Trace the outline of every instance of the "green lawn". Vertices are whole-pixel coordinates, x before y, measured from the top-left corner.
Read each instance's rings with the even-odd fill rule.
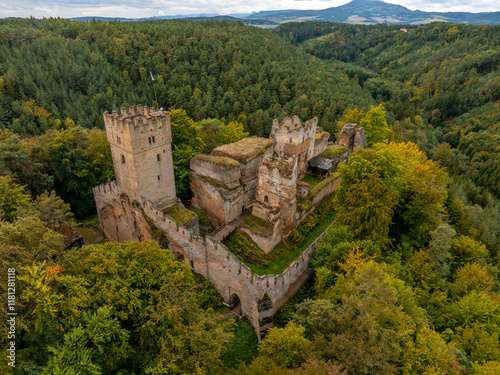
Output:
[[[280,243],[268,254],[258,247],[245,233],[238,229],[227,238],[223,242],[232,253],[236,255],[257,275],[278,274],[282,273],[294,260],[298,258],[303,251],[335,220],[335,213],[321,221],[309,234],[304,240],[300,246],[288,245],[284,243]]]
[[[312,188],[322,181],[322,179],[316,176],[312,175],[305,175],[301,181],[306,183],[310,185],[311,189]]]
[[[278,252],[283,253],[283,248],[287,248],[288,252],[284,255],[281,256],[273,262],[263,266],[259,266],[244,262],[255,274],[260,275],[274,274],[277,275],[282,273],[293,261],[297,259],[300,255],[308,246],[312,244],[317,237],[326,230],[326,229],[335,219],[335,213],[326,218],[310,232],[300,247],[297,247],[289,245],[280,244],[268,255],[270,255],[274,252]]]
[[[163,211],[164,213],[165,214],[169,216],[173,219],[180,225],[184,223],[189,220],[193,219],[197,215],[195,213],[187,209],[182,205],[178,205],[174,206],[167,209]]]
[[[243,222],[240,227],[249,229],[252,232],[260,235],[266,237],[272,235],[273,231],[273,227],[264,220],[260,218],[250,215]]]
[[[215,229],[215,227],[207,215],[201,211],[198,210],[193,207],[190,207],[190,211],[194,212],[198,218],[199,223],[200,227],[200,236],[204,237],[208,234],[212,233]]]
[[[321,156],[328,158],[334,158],[337,156],[344,154],[347,150],[345,147],[337,145],[329,145],[326,150],[321,153]]]

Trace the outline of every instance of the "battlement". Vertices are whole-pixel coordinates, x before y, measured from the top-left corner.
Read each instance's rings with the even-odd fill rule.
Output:
[[[111,114],[106,110],[103,115],[106,129],[115,130],[122,132],[126,131],[131,132],[139,132],[145,127],[147,128],[160,129],[164,126],[170,127],[170,116],[168,112],[156,109],[152,107],[137,105],[137,109],[131,106],[127,109],[123,107],[120,112],[114,110]]]
[[[122,193],[117,184],[116,181],[109,181],[109,182],[94,187],[93,190],[94,196],[106,196],[110,198],[118,196]]]
[[[312,130],[316,131],[318,120],[317,116],[307,121],[303,125],[298,116],[294,116],[291,118],[287,117],[282,120],[281,124],[276,118],[273,122],[272,130],[271,132],[272,136],[275,134],[287,134],[300,131],[305,132]]]

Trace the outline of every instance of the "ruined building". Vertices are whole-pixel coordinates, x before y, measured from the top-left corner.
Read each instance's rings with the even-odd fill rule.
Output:
[[[177,259],[184,261],[213,284],[228,304],[240,299],[242,314],[250,319],[260,339],[272,325],[272,318],[277,309],[297,291],[309,276],[309,260],[321,235],[280,275],[256,275],[221,243],[220,233],[200,237],[197,215],[184,207],[176,197],[171,148],[171,132],[169,112],[138,106],[120,112],[104,113],[107,136],[110,143],[117,180],[94,188],[94,193],[101,229],[109,240],[119,242],[127,240],[139,241],[153,239],[168,247]],[[340,184],[340,177],[329,172],[339,163],[346,160],[350,152],[367,145],[363,129],[349,123],[339,136],[338,144],[328,144],[329,134],[318,129],[316,117],[303,124],[295,115],[280,122],[274,121],[270,138],[246,138],[232,144],[217,147],[208,155],[198,155],[191,160],[191,175],[192,205],[205,213],[219,229],[229,227],[244,211],[265,221],[270,233],[255,233],[247,227],[243,229],[259,247],[268,253],[320,204]],[[300,179],[312,169],[317,169],[321,175],[331,175],[313,188]]]
[[[216,226],[227,224],[242,214],[244,209],[251,209],[252,215],[265,220],[273,229],[271,234],[264,236],[260,233],[246,232],[267,254],[306,217],[297,211],[297,183],[306,173],[308,161],[326,150],[329,134],[320,130],[317,126],[317,117],[302,124],[296,115],[292,118],[285,118],[283,122],[274,121],[270,138],[245,138],[235,143],[217,147],[208,155],[199,155],[191,160],[191,189],[194,195],[192,201],[193,206],[205,212]],[[315,208],[316,204],[310,207]]]

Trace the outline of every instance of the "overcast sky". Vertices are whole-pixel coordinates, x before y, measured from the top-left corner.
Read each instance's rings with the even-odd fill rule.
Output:
[[[37,18],[50,17],[108,16],[115,17],[136,18],[167,15],[209,13],[223,14],[236,13],[249,13],[253,11],[287,9],[323,9],[338,6],[346,3],[351,0],[214,0],[210,1],[196,0],[113,0],[109,1],[89,0],[83,2],[79,0],[0,0],[0,18],[9,17],[26,17],[33,16]],[[500,11],[500,4],[498,0],[479,0],[473,1],[467,0],[389,0],[390,3],[402,5],[410,9],[416,9],[428,11],[458,11],[477,12]]]

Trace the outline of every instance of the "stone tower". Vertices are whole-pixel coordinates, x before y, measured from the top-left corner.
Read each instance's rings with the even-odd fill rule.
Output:
[[[298,169],[297,157],[290,157],[286,162],[278,159],[268,159],[264,161],[260,167],[259,174],[259,179],[252,211],[252,215],[267,221],[271,222],[279,218],[282,220],[282,226],[283,230],[286,234],[295,228],[296,196],[297,191],[296,189]]]
[[[116,178],[119,187],[133,199],[144,198],[154,203],[158,208],[163,209],[177,203],[173,166],[171,146],[172,139],[169,113],[144,106],[138,105],[136,110],[132,105],[128,111],[123,107],[120,113],[113,111],[112,113],[104,112],[104,119],[107,137],[110,144]]]
[[[285,118],[281,124],[275,118],[272,128],[270,138],[274,140],[275,144],[274,150],[278,157],[282,159],[288,157],[297,157],[298,161],[298,175],[303,176],[307,168],[307,161],[319,153],[315,151],[317,126],[318,120],[316,117],[302,124],[298,116],[294,116],[291,118]],[[326,148],[326,142],[324,142],[324,148]]]

